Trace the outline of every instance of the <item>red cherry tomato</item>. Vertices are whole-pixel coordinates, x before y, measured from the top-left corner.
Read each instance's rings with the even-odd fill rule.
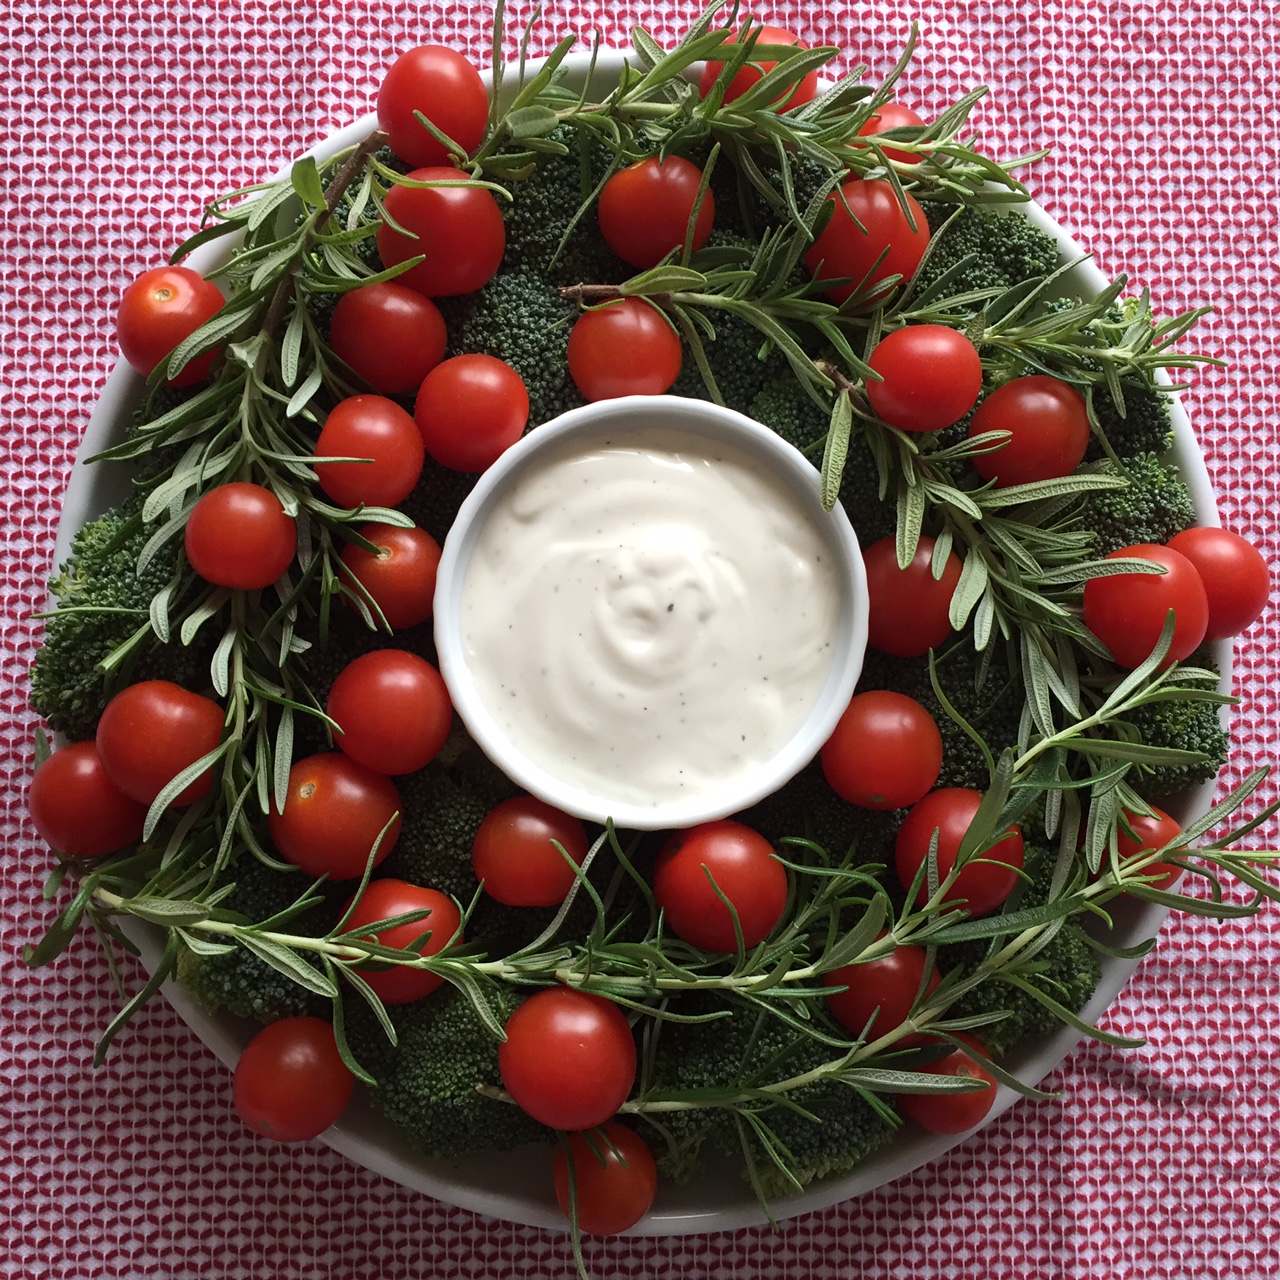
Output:
[[[762,835],[732,819],[704,823],[674,835],[659,854],[653,875],[653,892],[669,928],[691,945],[713,952],[733,952],[737,947],[732,914],[708,879],[708,873],[736,912],[746,949],[765,940],[779,922],[785,908],[788,889],[785,869],[775,856],[773,847]]]
[[[454,901],[440,892],[396,879],[371,879],[348,919],[344,931],[395,949],[408,949],[428,930],[432,935],[417,949],[422,956],[435,956],[454,940],[460,940],[461,915]],[[445,981],[442,977],[428,971],[399,966],[377,968],[361,966],[357,971],[385,1004],[407,1004],[422,998],[436,990]],[[366,926],[410,912],[424,910],[430,914],[420,920],[391,927],[374,933],[361,932]]]
[[[578,1227],[583,1234],[610,1235],[626,1230],[640,1220],[651,1206],[657,1187],[657,1169],[652,1153],[643,1139],[634,1130],[611,1120],[590,1134],[571,1133],[567,1140],[572,1159]],[[553,1181],[557,1203],[567,1218],[571,1215],[570,1159],[562,1145],[553,1159]]]
[[[379,228],[375,240],[383,262],[389,269],[425,253],[425,259],[396,278],[397,282],[432,298],[476,292],[495,275],[505,250],[505,223],[491,191],[479,186],[410,187],[397,184],[388,192],[383,206],[395,226],[385,221]],[[414,169],[407,177],[416,182],[460,182],[466,178],[459,170],[445,166]]]
[[[998,448],[973,456],[973,465],[980,475],[1002,487],[1061,477],[1073,473],[1084,457],[1091,434],[1086,404],[1078,391],[1061,380],[1044,375],[1030,375],[1007,382],[987,396],[975,412],[969,428],[970,437],[993,430],[1009,431],[1011,437]]]
[[[891,183],[877,179],[860,179],[847,182],[828,198],[835,208],[829,222],[805,256],[806,266],[816,280],[847,278],[847,282],[830,287],[825,296],[840,304],[855,293],[866,293],[866,300],[883,300],[889,289],[874,287],[891,276],[900,275],[904,281],[910,280],[921,262],[930,239],[929,225],[922,209],[911,193],[904,193],[905,204],[912,214],[910,222]]]
[[[541,990],[518,1006],[505,1025],[506,1040],[498,1046],[499,1069],[504,1088],[525,1112],[550,1128],[564,1130],[590,1129],[610,1119],[630,1094],[636,1072],[636,1046],[627,1020],[618,1006],[597,996],[563,987]]]
[[[844,799],[865,809],[886,810],[911,806],[935,785],[942,766],[942,741],[938,726],[928,711],[914,699],[892,690],[874,690],[855,695],[820,754],[823,772],[833,789]]]
[[[1267,605],[1271,589],[1270,575],[1266,561],[1253,544],[1229,530],[1212,527],[1197,527],[1186,530],[1169,540],[1168,546],[1188,559],[1200,574],[1207,596],[1209,616],[1205,640],[1219,640],[1241,634],[1259,617]]]
[[[467,353],[444,361],[429,373],[420,386],[413,414],[427,451],[437,462],[453,470],[468,473],[482,472],[521,437],[529,419],[529,398],[523,381],[515,369],[493,356]]]
[[[150,680],[126,687],[109,702],[100,719],[96,735],[97,750],[108,776],[124,794],[141,805],[150,805],[170,781],[219,745],[226,715],[220,704],[168,681]],[[207,795],[214,777],[210,768],[181,792],[171,804],[183,807]]]
[[[393,280],[354,289],[342,295],[331,318],[330,345],[334,353],[375,391],[386,396],[407,396],[416,392],[426,374],[442,360],[447,346],[447,331],[441,312],[429,298]]]
[[[887,536],[863,550],[868,592],[868,645],[883,652],[904,657],[921,656],[942,644],[952,632],[949,616],[950,604],[963,567],[954,552],[948,554],[941,578],[934,579],[931,566],[935,540],[921,536],[915,557],[904,571],[898,568],[895,538]]]
[[[935,966],[925,986],[926,950],[904,944],[880,959],[834,969],[823,976],[827,987],[847,987],[845,991],[835,991],[827,996],[828,1007],[835,1019],[854,1036],[861,1036],[866,1030],[868,1042],[880,1039],[901,1027],[908,1019],[921,993],[930,995],[942,981]],[[928,1041],[925,1035],[909,1035],[894,1042],[894,1048],[912,1047]]]
[[[657,265],[670,251],[683,249],[703,174],[699,167],[674,154],[661,161],[656,157],[648,157],[621,170],[608,178],[598,200],[598,222],[605,241],[622,260],[643,270]],[[700,204],[692,241],[693,251],[705,244],[714,223],[714,197],[708,187]]]
[[[375,867],[385,859],[396,843],[401,825],[399,795],[391,781],[336,751],[308,757],[292,765],[283,812],[274,806],[267,818],[271,837],[281,856],[314,878],[326,874],[333,882],[362,876],[375,842],[386,827],[373,862]]]
[[[445,147],[416,119],[415,112],[420,113],[469,155],[483,140],[489,116],[489,97],[479,72],[464,56],[445,46],[426,45],[406,50],[389,68],[378,91],[376,108],[380,127],[387,132],[390,148],[411,166],[444,165],[450,157]]]
[[[1185,659],[1202,643],[1208,626],[1209,609],[1206,589],[1194,565],[1177,551],[1158,544],[1137,544],[1114,551],[1105,559],[1130,558],[1147,560],[1166,568],[1163,574],[1126,573],[1090,579],[1083,588],[1083,619],[1087,627],[1107,646],[1119,666],[1131,669],[1141,664],[1154,650],[1170,609],[1176,614],[1171,646],[1163,666]]]
[[[664,316],[653,306],[640,299],[628,298],[582,313],[576,321],[568,339],[568,363],[571,376],[582,395],[592,402],[627,395],[660,395],[669,389],[680,373],[684,353],[681,340]]]
[[[883,104],[858,131],[858,136],[872,136],[907,127],[923,127],[926,122],[914,110],[896,102],[891,101]],[[899,150],[890,145],[883,148],[886,159],[909,165],[918,164],[924,158],[923,154]]]
[[[224,300],[219,288],[190,268],[179,266],[166,266],[145,272],[127,287],[122,297],[117,319],[117,337],[123,356],[137,372],[146,377],[186,339],[215,315],[223,306]],[[217,348],[194,358],[166,385],[178,387],[191,386],[204,380],[221,353]]]
[[[258,1133],[283,1142],[302,1142],[317,1136],[337,1122],[350,1102],[355,1078],[342,1060],[331,1024],[315,1017],[292,1017],[270,1024],[257,1033],[244,1050],[235,1068],[233,1091],[235,1108],[243,1121]]]
[[[904,1114],[930,1132],[941,1134],[957,1134],[976,1127],[986,1118],[996,1101],[997,1081],[991,1073],[964,1050],[957,1049],[945,1057],[918,1069],[924,1073],[967,1078],[984,1082],[987,1088],[963,1093],[941,1094],[900,1094],[895,1098]],[[982,1053],[984,1048],[977,1039],[965,1033],[956,1033],[956,1038],[963,1041],[974,1051]]]
[[[273,584],[287,571],[295,556],[297,536],[296,523],[270,489],[246,482],[223,483],[208,492],[194,505],[183,536],[187,559],[199,577],[215,585],[241,590],[263,589]]]
[[[977,350],[965,335],[944,325],[924,324],[910,326],[891,332],[877,344],[867,363],[884,381],[867,380],[867,395],[874,410],[887,424],[908,432],[928,432],[940,430],[960,420],[975,404],[982,387],[982,365]]]
[[[419,625],[431,617],[438,565],[442,554],[439,544],[422,529],[370,523],[356,530],[364,539],[379,548],[376,555],[353,543],[345,546],[340,558],[346,574],[363,588],[362,597],[366,591],[377,605],[390,628],[399,631]]]
[[[423,441],[413,418],[394,401],[377,395],[357,395],[340,401],[329,413],[315,444],[316,457],[350,457],[371,460],[356,462],[317,462],[314,466],[321,489],[340,506],[353,509],[361,505],[394,507],[412,492],[421,474],[424,461]]]
[[[400,649],[378,649],[356,658],[342,670],[332,684],[325,711],[343,729],[334,733],[334,742],[346,755],[378,774],[397,775],[415,772],[435,758],[447,739],[453,722],[450,695],[438,670],[416,654]]]
[[[952,872],[961,844],[983,799],[979,792],[963,788],[944,788],[932,792],[912,807],[900,828],[895,843],[896,870],[904,888],[908,888],[927,857],[935,829],[938,833],[937,860],[940,881]],[[962,903],[971,916],[985,915],[999,907],[1014,889],[1025,858],[1021,830],[1015,825],[994,846],[968,861],[942,899],[946,904]],[[917,899],[921,905],[928,898],[928,886],[923,882]]]
[[[737,99],[777,66],[776,61],[759,61],[752,59],[737,72],[725,90],[722,102],[729,103]],[[816,70],[805,74],[794,87],[779,94],[773,101],[786,109],[801,106],[813,100],[818,94],[818,74]],[[756,41],[757,46],[793,46],[801,50],[810,47],[789,31],[772,25],[764,25],[759,29]],[[699,84],[699,95],[704,98],[709,95],[725,64],[717,61],[709,61],[705,65]],[[736,43],[742,43],[743,33],[739,31]]]
[[[473,841],[473,867],[486,892],[498,901],[511,906],[546,907],[560,904],[576,881],[576,876],[552,841],[558,842],[573,861],[581,866],[589,849],[586,830],[579,820],[531,796],[520,796],[497,805],[483,820]]]
[[[1172,817],[1156,806],[1151,806],[1153,813],[1146,816],[1125,811],[1118,829],[1117,856],[1122,863],[1136,856],[1162,848],[1181,835],[1181,827]],[[1153,862],[1144,869],[1144,874],[1161,877],[1154,882],[1152,887],[1164,890],[1171,889],[1181,876],[1182,868],[1170,863]]]
[[[98,857],[133,843],[141,836],[148,807],[129,798],[110,779],[92,741],[72,743],[49,755],[34,773],[28,796],[31,819],[41,838],[55,850],[72,859]]]

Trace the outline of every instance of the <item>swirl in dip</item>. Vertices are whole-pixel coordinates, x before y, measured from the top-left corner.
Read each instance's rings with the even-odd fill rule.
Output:
[[[758,771],[790,741],[807,719],[830,674],[844,592],[833,546],[817,525],[824,516],[754,452],[724,440],[643,424],[572,439],[533,458],[497,496],[476,538],[462,586],[459,619],[460,640],[477,696],[517,750],[564,781],[612,802],[645,808],[716,792],[735,779]]]

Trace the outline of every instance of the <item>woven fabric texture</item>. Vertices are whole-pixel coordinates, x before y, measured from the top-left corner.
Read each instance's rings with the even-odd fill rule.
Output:
[[[564,1236],[482,1218],[404,1190],[315,1143],[285,1148],[254,1139],[231,1113],[229,1075],[160,1002],[143,1012],[98,1071],[90,1058],[115,998],[91,938],[81,938],[55,967],[31,974],[18,956],[50,914],[38,901],[46,860],[24,812],[35,720],[24,692],[65,481],[92,406],[114,361],[114,306],[126,282],[167,256],[214,194],[273,172],[327,133],[368,110],[381,72],[399,48],[445,41],[483,61],[489,16],[468,6],[133,0],[11,0],[0,6],[0,180],[3,537],[0,747],[4,849],[0,888],[0,1276],[100,1280],[104,1277],[566,1277],[573,1267]],[[1081,1047],[1050,1080],[1062,1098],[1021,1104],[936,1164],[866,1197],[780,1225],[700,1237],[590,1242],[586,1254],[597,1280],[681,1274],[691,1280],[840,1279],[1262,1277],[1280,1271],[1280,924],[1273,910],[1253,920],[1216,923],[1178,915],[1105,1020],[1112,1030],[1149,1035],[1143,1050]],[[923,36],[900,96],[927,116],[979,82],[992,90],[976,114],[987,148],[1004,156],[1054,144],[1027,180],[1039,201],[1114,273],[1145,284],[1164,313],[1213,302],[1193,344],[1229,363],[1195,373],[1187,400],[1227,524],[1277,557],[1277,397],[1276,95],[1270,71],[1280,60],[1280,13],[1274,3],[1126,0],[931,0],[813,6],[780,0],[768,16],[813,44],[834,43],[881,74],[890,68],[914,17]],[[1235,745],[1224,788],[1276,754],[1280,619],[1273,610],[1238,646]],[[551,2],[531,42],[537,52],[568,30],[622,45],[635,22],[670,41],[694,18],[695,4]],[[1253,836],[1261,847],[1278,843],[1274,821]],[[513,28],[531,8],[522,0],[510,12]]]

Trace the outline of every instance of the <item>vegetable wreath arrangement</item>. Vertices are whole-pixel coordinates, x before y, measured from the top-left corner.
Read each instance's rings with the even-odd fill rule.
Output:
[[[31,816],[58,859],[45,896],[71,895],[29,962],[49,963],[87,921],[107,951],[136,951],[121,923],[146,922],[165,937],[159,966],[106,1030],[99,1052],[173,975],[204,1005],[266,1022],[236,1068],[235,1104],[251,1126],[285,1141],[314,1137],[341,1116],[357,1079],[425,1153],[451,1156],[547,1141],[549,1174],[575,1233],[623,1231],[647,1212],[658,1178],[694,1179],[712,1152],[734,1155],[762,1203],[853,1167],[908,1123],[956,1134],[982,1122],[999,1082],[1035,1094],[999,1064],[1013,1044],[1066,1023],[1110,1043],[1128,1043],[1081,1020],[1104,955],[1142,955],[1108,941],[1112,904],[1129,897],[1219,916],[1247,914],[1278,892],[1258,871],[1278,855],[1230,849],[1276,806],[1220,838],[1208,838],[1261,784],[1262,770],[1183,830],[1159,802],[1215,776],[1227,753],[1217,676],[1201,646],[1247,628],[1268,599],[1267,566],[1242,538],[1196,525],[1189,491],[1165,455],[1171,441],[1168,370],[1204,360],[1174,349],[1201,313],[1161,319],[1119,279],[1095,297],[1069,295],[1070,261],[1016,207],[1029,197],[1013,172],[1038,158],[988,159],[967,134],[979,89],[927,123],[893,97],[912,48],[878,87],[856,70],[821,89],[817,70],[837,54],[714,6],[671,51],[637,28],[630,66],[604,91],[563,40],[543,64],[504,66],[499,11],[490,92],[465,58],[434,45],[408,51],[389,70],[378,95],[379,129],[350,151],[219,199],[173,261],[222,236],[235,246],[209,280],[179,264],[148,271],[124,294],[119,344],[150,388],[126,435],[100,458],[132,466],[134,495],[83,528],[51,586],[57,601],[32,676],[34,703],[67,745],[40,748]],[[682,832],[645,835],[592,827],[516,790],[455,723],[429,631],[439,546],[478,475],[526,431],[587,400],[666,392],[715,400],[761,421],[814,461],[827,508],[845,505],[868,568],[870,648],[858,692],[818,760],[751,811]]]

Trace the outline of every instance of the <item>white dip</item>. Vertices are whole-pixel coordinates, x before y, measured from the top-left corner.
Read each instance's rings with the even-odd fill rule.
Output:
[[[697,797],[757,769],[788,743],[808,716],[829,673],[842,600],[835,553],[800,498],[747,451],[668,428],[646,428],[605,433],[587,444],[577,440],[530,464],[497,500],[478,536],[462,588],[460,628],[466,661],[481,700],[523,755],[567,782],[620,803],[648,806]]]

